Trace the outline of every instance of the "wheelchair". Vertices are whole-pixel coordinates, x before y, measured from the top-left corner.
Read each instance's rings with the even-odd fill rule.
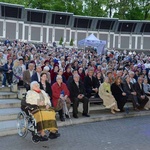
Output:
[[[43,140],[43,139],[39,134],[37,131],[37,126],[36,121],[34,117],[31,112],[32,111],[38,108],[38,106],[34,105],[27,104],[25,100],[22,100],[21,103],[21,112],[18,113],[17,120],[17,129],[19,136],[25,138],[27,136],[28,132],[31,132],[32,135],[31,140],[34,144],[36,144],[40,142],[41,141],[47,141],[48,139],[47,140]],[[51,132],[47,131],[47,135]]]

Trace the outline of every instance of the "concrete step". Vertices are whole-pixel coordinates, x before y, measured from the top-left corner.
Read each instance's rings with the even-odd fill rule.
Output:
[[[0,136],[5,136],[10,135],[17,134],[17,120],[10,120],[8,121],[0,121]]]
[[[1,91],[4,92],[10,92],[11,89],[8,87],[4,87],[3,89],[0,85],[0,93]]]
[[[104,110],[105,108],[102,104],[98,104],[90,103],[89,106],[89,114],[91,110],[92,111],[99,110]],[[124,108],[128,107],[130,109],[134,108],[133,107],[132,103],[129,102],[125,104],[127,105],[124,106]],[[84,104],[80,103],[78,109],[79,112],[82,112],[83,110],[83,105]]]
[[[0,98],[0,109],[3,108],[1,109],[6,108],[20,108],[21,104],[21,100],[17,99],[9,99],[1,100]]]
[[[14,120],[15,119],[16,121],[17,115],[21,110],[20,108],[3,108],[5,109],[0,109],[0,121],[9,120]]]
[[[17,98],[17,93],[9,92],[0,92],[0,99],[12,99]]]
[[[148,115],[150,115],[150,111],[140,111],[138,112],[134,111],[130,111],[129,114],[123,113],[117,113],[114,115],[109,112],[111,111],[104,110],[102,110],[97,111],[92,111],[90,115],[92,116],[90,117],[82,117],[82,115],[81,114],[77,115],[80,117],[77,119],[72,118],[71,121],[68,119],[67,118],[65,122],[57,121],[58,127],[60,127],[79,124],[85,123],[89,123],[92,122],[108,120],[117,119],[132,117]],[[16,120],[2,121],[0,121],[0,136],[5,136],[15,134],[17,134],[17,118]],[[59,120],[58,117],[57,120]]]
[[[4,103],[1,105],[3,105],[7,108],[0,109],[0,121],[5,120],[12,120],[17,118],[17,114],[19,113],[21,109],[20,109],[20,103],[17,103],[19,102],[15,100],[13,101],[12,99],[12,104],[10,99],[10,104],[8,100],[5,104],[4,100],[5,101],[4,99],[1,103]],[[103,105],[95,105],[91,107],[90,108],[89,113],[92,113],[92,111],[97,111],[95,110],[101,111],[105,111],[105,110],[107,111]],[[78,110],[79,110],[80,113],[82,113],[83,109],[82,110],[81,105]],[[11,105],[15,107],[17,105],[19,106],[18,108],[12,108],[8,107],[11,106]],[[72,106],[69,111],[71,114],[72,112]],[[129,107],[130,111],[132,110],[131,108],[133,107]],[[107,110],[110,112],[110,109]],[[17,104],[15,104],[16,101]]]

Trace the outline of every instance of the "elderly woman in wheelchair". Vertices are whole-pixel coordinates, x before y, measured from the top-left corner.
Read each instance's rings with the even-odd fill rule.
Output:
[[[27,130],[31,131],[32,135],[32,140],[35,144],[36,143],[40,141],[46,141],[49,139],[47,138],[53,139],[59,137],[60,135],[58,132],[57,123],[56,125],[56,120],[55,116],[56,114],[54,110],[51,106],[50,98],[49,97],[45,91],[40,89],[39,86],[38,82],[34,81],[33,81],[30,86],[31,86],[31,90],[28,91],[26,96],[26,100],[24,101],[22,100],[21,108],[22,110],[18,115],[18,132],[20,136],[25,137],[27,134]]]

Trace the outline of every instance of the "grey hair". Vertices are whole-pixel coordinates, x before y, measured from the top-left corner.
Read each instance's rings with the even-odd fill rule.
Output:
[[[136,74],[132,71],[129,71],[129,75],[134,74]]]
[[[39,85],[40,84],[36,81],[34,81],[30,83],[30,89],[32,90],[34,85],[37,84]]]
[[[104,81],[109,80],[108,76],[107,75],[104,79]]]
[[[59,80],[57,79],[62,78],[62,76],[61,75],[57,75],[56,80]]]
[[[74,74],[76,75],[73,75],[73,78],[80,77],[78,74]]]

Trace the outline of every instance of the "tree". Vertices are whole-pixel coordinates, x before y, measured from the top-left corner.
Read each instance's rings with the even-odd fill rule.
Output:
[[[59,43],[59,45],[62,45],[63,43],[63,38],[61,36]]]
[[[149,0],[122,0],[118,1],[119,2],[113,4],[113,6],[115,10],[114,16],[112,16],[120,19],[135,20],[146,20],[150,19],[150,4]]]
[[[66,3],[67,12],[71,12],[75,14],[76,15],[84,15],[83,12],[83,1],[81,0],[67,0]]]
[[[92,16],[99,17],[108,17],[112,18],[112,17],[121,19],[132,20],[150,20],[150,0],[83,0],[85,1],[81,0],[1,0],[1,2],[23,5],[28,8],[33,8],[40,9],[57,11],[66,12],[70,12],[75,14],[76,15]]]
[[[89,16],[105,17],[107,17],[107,12],[105,11],[105,7],[103,6],[106,6],[106,2],[107,4],[106,0],[85,0],[85,4],[84,15]]]
[[[70,44],[70,46],[73,46],[74,42],[73,44],[73,39],[71,39]]]
[[[149,20],[150,18],[150,1],[148,0],[138,0],[139,6],[141,9],[143,13],[143,20]]]

